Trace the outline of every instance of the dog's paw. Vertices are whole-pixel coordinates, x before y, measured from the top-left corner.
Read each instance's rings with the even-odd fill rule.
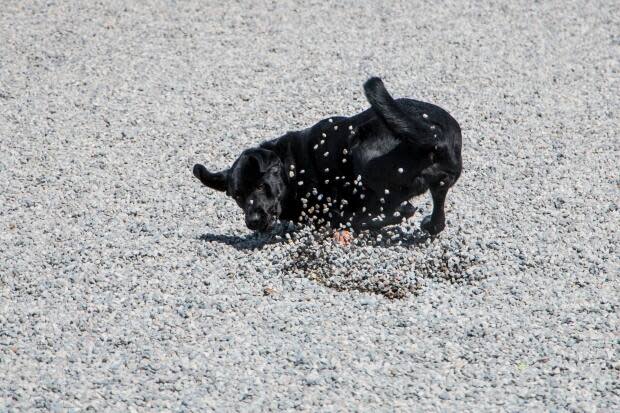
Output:
[[[398,210],[400,214],[403,218],[410,218],[414,215],[417,210],[417,207],[413,206],[410,202],[406,202],[399,207]]]
[[[342,246],[349,246],[353,239],[353,235],[349,231],[345,229],[346,230],[338,230],[334,231],[332,239],[334,240],[334,242]]]
[[[433,222],[431,218],[431,215],[429,215],[423,218],[421,225],[421,229],[427,232],[431,235],[435,235],[441,232],[445,227],[445,221],[443,220],[439,222]]]

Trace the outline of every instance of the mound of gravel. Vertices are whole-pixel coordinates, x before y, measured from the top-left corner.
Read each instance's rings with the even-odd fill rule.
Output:
[[[348,1],[126,2],[42,2],[6,0],[0,10],[0,411],[163,410],[188,411],[620,411],[618,346],[620,281],[618,94],[619,14],[613,1],[544,1]],[[392,94],[433,102],[448,110],[462,126],[464,172],[447,196],[447,229],[433,240],[418,230],[431,205],[428,195],[411,200],[421,211],[406,224],[356,238],[350,247],[335,246],[330,235],[284,225],[265,236],[248,232],[235,202],[200,185],[190,171],[195,162],[217,171],[228,166],[244,148],[335,115],[351,115],[367,108],[361,85],[371,75],[381,76]]]

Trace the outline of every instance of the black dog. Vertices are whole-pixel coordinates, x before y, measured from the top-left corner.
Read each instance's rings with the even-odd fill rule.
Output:
[[[430,189],[434,206],[432,214],[423,220],[421,228],[434,235],[445,228],[444,204],[448,189],[458,180],[462,169],[461,150],[461,131],[457,122],[444,110],[431,104],[409,99],[392,99],[379,78],[370,78],[363,87],[371,108],[352,117],[334,117],[323,120],[308,129],[289,133],[243,152],[230,169],[212,174],[201,163],[194,166],[193,173],[205,185],[231,196],[244,211],[248,229],[263,231],[271,228],[278,219],[356,230],[373,229],[397,223],[412,216],[416,209],[407,200]]]

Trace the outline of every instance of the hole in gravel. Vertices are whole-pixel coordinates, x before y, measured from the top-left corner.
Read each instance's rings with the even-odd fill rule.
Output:
[[[482,278],[479,249],[468,246],[468,237],[457,230],[455,234],[446,232],[434,238],[423,232],[408,225],[397,227],[388,227],[371,233],[357,234],[350,246],[341,246],[332,241],[332,231],[316,230],[307,227],[297,228],[290,224],[281,224],[266,234],[255,233],[244,236],[213,234],[204,234],[199,238],[206,242],[215,242],[228,245],[238,250],[249,252],[249,272],[278,274],[285,276],[304,277],[339,291],[351,290],[382,295],[391,299],[401,299],[413,294],[417,294],[428,285],[439,282],[465,283]]]
[[[313,232],[307,228],[288,233],[290,238],[285,244],[285,250],[280,258],[283,263],[282,272],[305,277],[340,291],[351,290],[379,294],[391,299],[400,299],[419,292],[429,282],[440,281],[454,283],[462,283],[478,278],[475,269],[478,259],[477,255],[470,254],[466,242],[461,238],[432,238],[418,229],[413,230],[409,227],[388,227],[376,232],[357,235],[352,244],[346,247],[339,246],[332,241],[330,232]],[[273,254],[281,253],[276,249]]]

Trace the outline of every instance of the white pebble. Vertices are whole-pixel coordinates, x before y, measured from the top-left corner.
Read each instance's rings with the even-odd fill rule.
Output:
[[[348,154],[348,150],[345,148],[345,150],[344,148],[342,152],[344,155]]]
[[[329,168],[325,168],[324,171],[326,173],[330,172],[329,171]]]
[[[397,211],[396,210],[393,214],[394,217],[398,217],[400,216],[400,212]]]
[[[428,115],[426,113],[424,113],[422,114],[423,118],[426,118],[424,119],[428,118]]]
[[[324,182],[325,184],[329,184],[330,180],[328,179],[327,178]]]
[[[338,125],[335,125],[334,128],[334,130],[338,130]]]
[[[351,125],[349,125],[348,129],[351,130],[353,130],[353,126]]]
[[[346,158],[343,158],[342,161],[342,163],[346,163],[347,162]]]
[[[324,157],[327,157],[329,154],[329,152],[325,152],[324,155]]]
[[[398,168],[398,172],[402,174],[404,171],[404,169],[402,168]]]
[[[295,169],[295,165],[293,164],[291,164],[290,167],[291,170],[294,170]]]
[[[389,195],[390,193],[389,189],[385,189],[384,192],[386,195]]]
[[[250,200],[249,202],[251,206],[252,205],[254,204],[254,200]]]
[[[333,123],[333,119],[332,120],[331,118],[327,120],[331,123]]]
[[[303,169],[299,171],[300,174],[304,174],[305,172],[305,170]]]
[[[298,185],[301,186],[305,183],[302,181],[298,181]]]
[[[365,194],[360,194],[360,199],[364,199],[365,198]]]
[[[322,137],[325,138],[328,136],[324,133],[322,133]]]
[[[295,175],[294,171],[290,170],[292,171],[289,171],[289,175],[291,178],[295,176]]]
[[[313,148],[315,151],[318,147],[318,144],[315,144]]]

